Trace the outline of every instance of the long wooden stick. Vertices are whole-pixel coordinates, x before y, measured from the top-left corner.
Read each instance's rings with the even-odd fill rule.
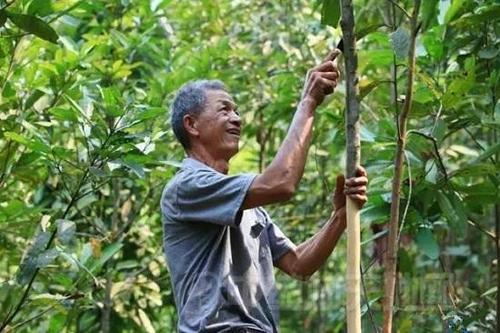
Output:
[[[347,108],[345,113],[346,133],[346,148],[347,152],[346,163],[346,176],[351,177],[355,176],[356,168],[360,163],[359,109],[357,96],[358,92],[357,62],[355,28],[355,24],[352,1],[348,0],[341,0],[342,7],[341,24],[343,36],[345,66],[346,88],[346,104]],[[361,333],[360,294],[360,215],[358,206],[348,198],[346,206],[347,224],[347,304],[346,308],[347,316],[347,331],[350,333]]]
[[[384,289],[383,312],[384,321],[383,324],[383,333],[392,333],[393,309],[396,276],[398,245],[397,239],[399,227],[399,219],[400,197],[401,181],[403,169],[403,157],[406,141],[406,129],[408,117],[411,111],[413,92],[413,84],[415,68],[415,47],[418,30],[418,14],[420,6],[420,0],[415,0],[413,12],[411,18],[411,28],[410,45],[408,53],[408,63],[407,86],[404,104],[398,120],[399,135],[397,139],[397,145],[394,165],[395,169],[393,178],[391,200],[391,214],[389,223],[388,242],[387,252],[384,259]]]

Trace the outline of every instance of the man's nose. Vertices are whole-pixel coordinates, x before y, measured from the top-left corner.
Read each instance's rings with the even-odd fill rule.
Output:
[[[236,124],[238,124],[238,126],[241,126],[241,118],[237,112],[233,111],[234,112],[231,112],[230,122]]]

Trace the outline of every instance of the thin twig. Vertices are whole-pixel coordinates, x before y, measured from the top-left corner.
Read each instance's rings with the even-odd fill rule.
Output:
[[[364,297],[367,307],[367,311],[369,315],[370,321],[373,327],[373,332],[378,333],[379,331],[374,319],[373,314],[371,307],[369,303],[368,294],[365,283],[364,276],[365,273],[360,265],[361,278],[361,282],[363,289]]]
[[[51,23],[59,18],[64,15],[65,15],[71,11],[79,6],[83,1],[81,0],[64,10],[60,12],[55,16],[47,21],[47,23]]]
[[[16,1],[14,0],[10,2],[9,1],[5,1],[6,5],[5,3],[4,7],[0,8],[0,11],[2,11],[9,7],[10,6]]]
[[[434,135],[434,132],[437,125],[437,123],[441,115],[443,107],[441,102],[439,107],[438,110],[438,111],[435,118],[433,126],[431,130],[431,134]]]
[[[3,95],[4,90],[9,79],[9,77],[12,71],[14,60],[18,45],[19,45],[22,37],[15,41],[14,47],[12,51],[7,70],[4,81],[2,84],[2,89],[1,87],[0,95]]]
[[[487,150],[480,144],[472,133],[465,127],[463,128],[466,132],[471,138],[474,142],[483,152]],[[490,156],[489,158],[492,163],[495,164],[496,164],[496,162],[493,157],[494,156]]]
[[[467,223],[476,228],[483,233],[491,238],[491,239],[496,240],[496,235],[491,232],[483,228],[477,221],[473,221],[470,217],[466,217],[468,218]]]
[[[400,9],[403,14],[409,19],[411,19],[411,15],[400,5],[396,2],[392,0],[386,0],[388,1]]]
[[[406,160],[408,171],[409,186],[407,202],[401,219],[401,222],[397,239],[398,244],[400,241],[401,233],[402,233],[406,218],[408,210],[410,205],[412,194],[412,182],[411,169],[410,160],[408,157],[407,152],[408,151],[404,150],[404,155]]]
[[[53,309],[58,304],[54,304],[52,305],[43,311],[36,315],[15,325],[8,329],[7,330],[6,332],[10,332],[28,323],[29,322],[34,320],[37,319],[42,316],[46,313]]]
[[[430,135],[421,132],[416,130],[410,130],[406,133],[409,134],[415,134],[423,137],[433,142],[433,146],[435,151],[436,156],[439,162],[439,165],[443,174],[445,178],[446,183],[448,183],[449,177],[440,154],[439,151],[436,138]]]

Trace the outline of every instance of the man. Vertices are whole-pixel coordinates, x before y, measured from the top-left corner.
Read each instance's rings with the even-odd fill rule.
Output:
[[[366,200],[367,177],[364,169],[360,168],[357,177],[344,181],[343,175],[338,177],[334,200],[335,211],[322,229],[310,239],[296,247],[272,221],[262,206],[287,200],[291,198],[302,176],[311,139],[315,111],[326,95],[333,93],[339,79],[339,71],[333,61],[341,51],[333,50],[323,63],[308,72],[301,99],[286,137],[272,162],[262,173],[257,175],[245,174],[228,176],[229,160],[238,152],[241,124],[235,103],[220,81],[197,81],[188,83],[179,90],[172,105],[172,127],[188,156],[183,162],[181,169],[165,187],[161,201],[161,206],[164,223],[164,247],[178,311],[180,332],[277,332],[279,310],[273,272],[273,266],[298,279],[306,280],[321,267],[333,250],[346,225],[345,216],[345,193],[362,206]]]

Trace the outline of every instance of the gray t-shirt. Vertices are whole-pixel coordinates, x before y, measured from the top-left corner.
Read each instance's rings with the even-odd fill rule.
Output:
[[[238,328],[249,328],[263,332],[278,332],[279,308],[272,264],[295,246],[271,220],[263,208],[250,209],[242,211],[241,207],[247,191],[255,175],[246,174],[230,176],[221,173],[192,158],[186,158],[183,162],[182,167],[164,189],[161,201],[161,206],[164,230],[164,249],[171,278],[179,319],[178,327],[180,332],[233,332]]]

